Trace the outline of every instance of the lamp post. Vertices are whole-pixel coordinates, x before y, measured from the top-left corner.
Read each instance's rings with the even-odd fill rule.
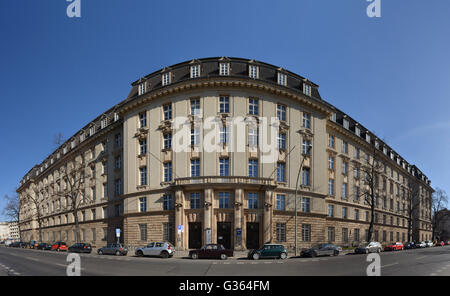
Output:
[[[294,234],[295,236],[295,245],[294,256],[297,256],[297,195],[298,191],[299,179],[303,164],[305,159],[310,153],[312,146],[313,145],[309,144],[306,149],[307,149],[305,153],[302,153],[303,158],[302,159],[299,169],[296,183],[295,198],[294,204],[295,206],[295,220],[294,218],[295,224]]]

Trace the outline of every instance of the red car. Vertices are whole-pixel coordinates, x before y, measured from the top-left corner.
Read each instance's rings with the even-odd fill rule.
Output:
[[[65,242],[54,242],[56,243],[52,244],[51,250],[54,251],[54,250],[59,251],[68,251],[68,248]]]
[[[436,242],[435,246],[443,246],[446,244],[442,241],[440,242]]]
[[[394,242],[396,243],[393,243],[389,245],[385,246],[384,251],[391,251],[404,250],[404,246],[403,243],[399,242]]]

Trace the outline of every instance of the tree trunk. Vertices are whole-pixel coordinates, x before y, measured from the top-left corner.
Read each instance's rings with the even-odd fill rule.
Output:
[[[76,243],[77,243],[81,242],[80,235],[80,230],[78,216],[78,211],[76,208],[73,213],[74,215],[75,228],[76,238],[75,236]]]

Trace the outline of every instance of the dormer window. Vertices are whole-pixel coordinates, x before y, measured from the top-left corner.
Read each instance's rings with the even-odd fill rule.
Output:
[[[357,125],[355,128],[355,133],[357,136],[361,136],[360,135],[361,132],[359,127]]]
[[[95,127],[93,126],[91,126],[89,130],[89,134],[90,136],[94,135],[95,131]]]
[[[385,147],[383,147],[383,152],[386,156],[387,154],[387,148]]]
[[[285,86],[287,85],[287,75],[282,73],[278,73],[278,84]]]
[[[259,70],[258,66],[254,65],[249,65],[249,77],[253,79],[257,79],[259,76]]]
[[[379,146],[379,142],[377,141],[375,141],[375,146],[378,150]]]
[[[336,113],[333,112],[331,115],[330,120],[334,122],[336,122]]]
[[[190,78],[198,78],[200,75],[200,65],[194,65],[190,67]]]
[[[369,144],[371,139],[371,138],[369,134],[367,132],[366,135],[366,140]]]
[[[303,93],[308,96],[311,96],[311,86],[305,83],[303,83]]]
[[[114,113],[114,121],[118,121],[119,119],[119,115],[116,113]]]
[[[104,129],[107,125],[107,118],[105,118],[101,120],[101,129]]]
[[[230,71],[229,72],[230,66],[229,68],[229,63],[220,63],[219,66],[220,70],[219,68],[219,74],[222,76],[228,76]]]
[[[164,73],[162,76],[162,85],[165,86],[171,83],[171,72],[166,72],[168,73]]]
[[[141,83],[140,83],[138,87],[138,95],[141,95],[145,93],[145,82]]]
[[[343,127],[347,129],[349,129],[349,121],[347,119],[343,119]]]
[[[85,135],[83,132],[80,136],[80,142],[83,142],[85,139]]]

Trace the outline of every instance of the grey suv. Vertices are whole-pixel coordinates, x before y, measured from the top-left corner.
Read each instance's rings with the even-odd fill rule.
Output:
[[[164,258],[168,258],[173,256],[175,252],[175,248],[174,247],[171,243],[165,242],[153,242],[151,243],[150,243],[146,246],[139,248],[135,251],[136,256],[158,256]]]
[[[115,243],[111,244],[109,244],[106,246],[98,249],[97,253],[100,255],[107,254],[120,256],[121,255],[126,255],[128,251],[123,245]]]

